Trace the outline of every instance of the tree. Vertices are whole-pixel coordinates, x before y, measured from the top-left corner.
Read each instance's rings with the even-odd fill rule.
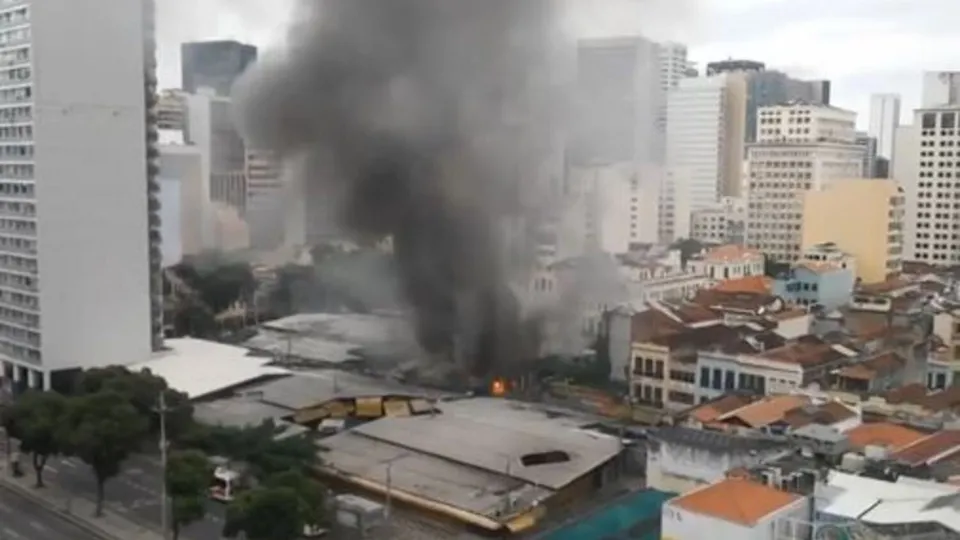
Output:
[[[241,493],[228,507],[222,535],[227,538],[236,538],[242,532],[248,540],[295,540],[300,538],[304,530],[303,514],[299,495],[295,489],[284,486],[264,486]]]
[[[63,417],[67,404],[66,398],[56,392],[44,392],[32,391],[24,394],[8,408],[4,410],[2,417],[3,424],[9,435],[20,440],[20,448],[31,455],[36,477],[36,487],[43,487],[43,470],[50,456],[61,453],[61,446],[59,438]]]
[[[267,421],[258,426],[241,428],[223,426],[199,427],[181,442],[185,446],[199,449],[210,455],[223,456],[232,460],[249,464],[254,475],[262,479],[291,470],[304,474],[309,474],[310,470],[318,464],[317,448],[309,437],[302,435],[282,437],[284,428],[276,426],[273,422]]]
[[[323,487],[309,476],[300,472],[292,470],[269,477],[265,485],[269,488],[289,488],[297,494],[300,512],[300,519],[304,525],[315,527],[328,525],[328,518],[326,502],[326,493]]]
[[[68,399],[62,438],[65,451],[78,457],[92,468],[96,482],[96,516],[102,516],[105,483],[119,473],[123,462],[139,448],[148,430],[148,421],[130,402],[126,396],[114,391],[108,390]]]
[[[202,519],[206,512],[207,489],[213,472],[213,467],[205,454],[197,450],[174,451],[168,459],[165,479],[167,488],[167,493],[171,502],[170,515],[173,540],[177,540],[183,527],[189,524]]]
[[[157,408],[161,391],[165,395],[167,436],[174,441],[185,432],[193,422],[192,416],[193,410],[186,395],[168,388],[166,380],[147,371],[133,372],[122,366],[109,366],[102,368],[95,368],[84,371],[77,383],[77,394],[88,395],[104,391],[114,392],[126,398],[141,416],[149,420],[149,429],[153,434],[159,431],[159,414]]]

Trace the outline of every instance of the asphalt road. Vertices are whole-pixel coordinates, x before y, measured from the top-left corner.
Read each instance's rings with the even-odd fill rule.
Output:
[[[138,524],[152,526],[159,531],[161,520],[161,504],[162,472],[159,459],[153,456],[137,455],[128,460],[121,475],[107,482],[105,489],[105,505],[111,510]],[[45,471],[45,480],[74,496],[95,500],[95,483],[93,475],[88,466],[76,459],[51,459]],[[185,540],[218,540],[222,529],[224,505],[210,501],[208,516],[205,520],[190,525],[180,535]],[[0,540],[7,540],[1,536]]]
[[[77,527],[65,520],[56,512],[34,502],[7,488],[0,487],[0,540],[98,540],[97,536],[92,536],[83,529]]]

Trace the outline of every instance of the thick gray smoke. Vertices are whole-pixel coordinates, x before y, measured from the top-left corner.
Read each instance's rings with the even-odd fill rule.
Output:
[[[420,344],[430,356],[461,361],[478,377],[525,354],[521,309],[509,286],[530,229],[537,189],[536,165],[558,101],[552,88],[550,64],[561,41],[561,14],[556,0],[307,0],[302,3],[283,55],[265,59],[249,72],[234,91],[241,110],[240,128],[255,147],[277,150],[285,159],[307,164],[302,182],[315,189],[305,191],[334,199],[340,223],[357,236],[374,239],[392,235],[403,292],[415,313]],[[507,257],[507,238],[515,248]]]

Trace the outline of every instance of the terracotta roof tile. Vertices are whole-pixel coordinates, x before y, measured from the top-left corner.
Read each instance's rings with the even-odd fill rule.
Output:
[[[657,337],[664,336],[676,333],[682,330],[684,326],[656,310],[651,309],[633,315],[631,319],[631,338],[633,342],[647,342]]]
[[[787,412],[808,404],[810,400],[804,396],[786,395],[770,396],[763,399],[722,415],[719,419],[725,422],[739,422],[749,428],[757,428],[766,426],[783,419]]]
[[[846,433],[850,443],[855,449],[862,449],[867,446],[881,446],[890,448],[894,452],[899,450],[926,437],[926,434],[898,424],[887,422],[879,422],[875,423],[866,423],[856,427]]]
[[[889,390],[881,395],[888,403],[893,404],[909,403],[910,404],[920,404],[926,397],[928,392],[926,387],[921,383],[911,383],[900,387]]]
[[[917,466],[925,464],[931,464],[954,455],[960,452],[960,430],[942,430],[915,441],[901,448],[890,457],[911,466]]]
[[[766,351],[762,356],[767,359],[782,362],[795,364],[806,367],[827,364],[843,360],[847,357],[831,345],[821,342],[811,342],[804,341],[793,343],[771,350]]]
[[[827,425],[831,425],[857,416],[857,412],[846,406],[836,401],[829,401],[818,406],[808,407],[800,407],[786,412],[783,418],[783,420],[794,429],[812,424]]]
[[[948,410],[960,407],[960,386],[952,386],[945,389],[926,396],[916,401],[917,404],[930,411],[936,412],[941,411]]]
[[[711,290],[719,292],[738,293],[746,293],[769,294],[771,289],[772,280],[765,276],[747,276],[747,277],[725,280],[719,283]]]
[[[910,285],[909,281],[899,276],[894,276],[882,282],[873,283],[861,285],[856,292],[866,294],[878,294],[876,295],[888,294],[904,288]]]
[[[817,274],[821,274],[842,269],[842,267],[838,262],[832,261],[808,261],[797,264],[797,268],[805,268],[810,271]]]
[[[783,491],[742,478],[727,478],[711,485],[672,499],[667,504],[687,511],[720,519],[730,522],[751,526],[772,513],[799,500],[801,496]]]
[[[729,394],[710,402],[705,403],[689,412],[689,417],[695,420],[705,424],[712,422],[724,414],[742,407],[757,400],[758,398],[751,396],[739,394]]]
[[[903,368],[907,361],[895,353],[888,352],[869,359],[863,362],[844,367],[837,371],[838,376],[854,379],[865,380],[872,380],[878,377],[889,375],[894,373]]]

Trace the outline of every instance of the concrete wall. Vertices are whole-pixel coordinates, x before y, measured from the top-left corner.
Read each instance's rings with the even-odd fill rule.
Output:
[[[39,276],[43,366],[50,369],[127,363],[145,360],[151,352],[151,313],[148,226],[144,36],[144,3],[130,0],[98,0],[95,10],[88,2],[46,0],[30,4],[33,35],[36,183],[38,206]]]

